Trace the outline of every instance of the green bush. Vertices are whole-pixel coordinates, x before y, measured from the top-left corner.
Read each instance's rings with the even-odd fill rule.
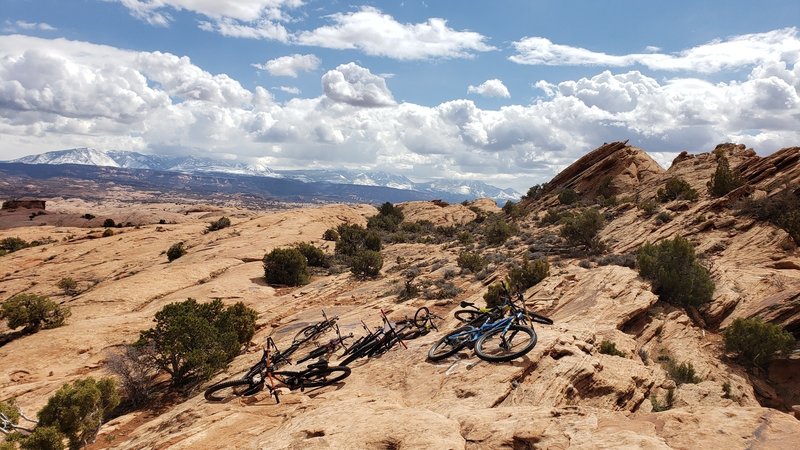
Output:
[[[231,220],[227,217],[222,217],[215,221],[209,223],[207,228],[207,232],[211,232],[220,230],[231,226]]]
[[[536,260],[531,264],[527,257],[523,257],[523,262],[521,266],[512,268],[508,276],[509,284],[518,290],[523,291],[537,284],[549,275],[549,264],[546,258],[541,258]]]
[[[324,232],[324,233],[322,237],[322,240],[336,242],[339,238],[339,233],[334,229],[329,229]]]
[[[504,243],[509,238],[517,232],[517,228],[512,224],[507,223],[504,219],[498,216],[495,216],[485,222],[483,229],[483,233],[485,236],[489,245],[499,245]]]
[[[503,212],[508,216],[512,218],[518,218],[524,215],[525,212],[521,205],[510,200],[508,200],[502,208]]]
[[[659,201],[663,203],[675,200],[695,200],[699,197],[697,191],[691,187],[688,182],[679,177],[673,177],[667,181],[664,188],[660,188],[657,192],[657,197]]]
[[[488,287],[488,291],[484,294],[483,299],[485,300],[487,307],[492,308],[499,306],[502,302],[505,295],[503,287],[501,283],[494,283]]]
[[[786,189],[772,196],[756,200],[748,200],[742,203],[740,207],[739,213],[750,216],[759,220],[765,220],[785,230],[798,245],[800,245],[800,195],[791,192],[790,189]]]
[[[670,360],[667,364],[667,372],[671,379],[675,381],[677,385],[686,384],[695,384],[699,383],[703,380],[696,376],[695,370],[692,364],[684,362],[677,364]]]
[[[524,197],[526,199],[531,200],[535,200],[541,197],[546,192],[548,185],[547,183],[540,184],[534,185],[530,187]]]
[[[610,175],[606,175],[600,180],[597,191],[597,195],[600,197],[603,197],[607,199],[610,199],[615,197],[617,193],[615,189],[612,184],[613,179]]]
[[[31,434],[25,437],[20,440],[20,450],[63,450],[66,448],[63,442],[65,437],[56,427],[48,426],[37,426]]]
[[[699,306],[711,300],[714,289],[714,284],[709,275],[707,270],[696,261],[694,249],[688,241],[677,235],[674,239],[662,241],[657,245],[646,243],[638,250],[637,261],[640,275],[652,282],[653,290],[662,301],[682,306]]]
[[[67,437],[70,449],[79,449],[93,442],[105,418],[119,403],[115,380],[109,377],[98,380],[90,377],[65,384],[49,399],[47,403],[38,413],[40,427],[53,427]]]
[[[57,283],[57,287],[63,290],[66,295],[70,295],[72,296],[77,295],[78,291],[78,285],[77,281],[70,277],[64,277]]]
[[[715,171],[707,185],[711,196],[716,197],[720,197],[726,195],[731,191],[745,184],[739,173],[730,169],[728,158],[721,153],[717,154],[717,167]]]
[[[11,237],[0,240],[0,251],[5,251],[5,253],[11,253],[31,246],[31,244],[24,240],[18,237]]]
[[[737,353],[742,360],[753,366],[764,366],[775,356],[787,353],[793,348],[795,339],[791,334],[778,325],[766,323],[758,317],[752,318],[737,318],[723,333],[726,351]]]
[[[604,218],[600,212],[595,208],[588,208],[577,214],[566,216],[561,220],[563,224],[559,234],[570,244],[574,246],[583,245],[590,249],[600,249],[602,245],[597,235],[604,225]]]
[[[599,353],[608,355],[621,357],[625,358],[626,354],[616,348],[616,344],[612,342],[607,340],[603,340],[600,345]]]
[[[461,251],[458,256],[457,261],[457,265],[461,268],[467,270],[471,272],[476,273],[482,270],[487,266],[487,262],[480,254],[466,251]]]
[[[563,190],[559,193],[558,198],[559,202],[564,205],[569,205],[573,204],[579,200],[580,198],[579,194],[575,191],[569,188]]]
[[[273,250],[264,256],[263,260],[266,280],[268,284],[274,284],[292,286],[297,286],[306,284],[310,281],[306,258],[297,248],[281,248]]]
[[[351,272],[357,276],[372,277],[377,277],[379,274],[383,264],[383,260],[381,255],[379,252],[371,250],[363,250],[353,256],[351,263]]]
[[[117,226],[117,225],[114,220],[109,218],[110,219],[105,219],[105,221],[103,223],[103,227],[108,228],[112,228]]]
[[[378,229],[393,232],[397,231],[399,224],[403,221],[404,216],[400,208],[393,205],[389,202],[387,202],[378,207],[379,214],[368,218],[367,229]]]
[[[25,331],[34,332],[42,328],[48,329],[58,327],[64,324],[65,320],[70,314],[69,309],[61,306],[44,296],[26,293],[22,293],[14,296],[0,304],[0,319],[6,319],[9,328],[25,327]]]
[[[664,403],[660,402],[655,394],[652,394],[650,398],[653,412],[662,412],[671,409],[673,405],[674,401],[674,389],[668,389],[667,392]]]
[[[330,266],[330,262],[328,257],[322,249],[309,243],[299,243],[296,247],[305,257],[309,266],[316,267],[321,267],[325,268]]]
[[[115,231],[110,228],[106,228],[103,233],[102,236],[103,237],[109,237],[114,236],[115,233],[113,232]]]
[[[155,316],[156,327],[142,332],[136,346],[142,348],[151,348],[154,365],[171,376],[173,385],[179,386],[194,378],[206,379],[216,371],[225,367],[251,339],[255,332],[256,312],[240,303],[227,307],[218,299],[208,303],[198,303],[193,298],[182,302],[165,305]]]
[[[337,227],[339,238],[336,242],[335,253],[340,255],[353,256],[364,249],[376,251],[380,251],[382,247],[381,236],[373,229],[368,230],[358,225],[342,224]]]
[[[175,244],[173,244],[166,252],[169,263],[183,256],[187,253],[186,248],[185,250],[183,241]]]
[[[656,213],[658,209],[658,203],[653,199],[649,199],[636,205],[640,209],[641,209],[645,217],[649,217]]]

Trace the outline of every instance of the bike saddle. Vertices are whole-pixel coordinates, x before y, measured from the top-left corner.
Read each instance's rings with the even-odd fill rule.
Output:
[[[463,301],[460,304],[461,307],[464,308],[472,306],[474,306],[474,303]]]
[[[308,365],[308,368],[312,369],[316,369],[327,368],[328,366],[328,362],[325,358],[320,358],[320,360],[314,363]]]

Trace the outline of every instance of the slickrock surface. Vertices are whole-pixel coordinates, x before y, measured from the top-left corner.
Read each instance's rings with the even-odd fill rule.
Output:
[[[307,241],[333,252],[333,243],[321,240],[324,231],[341,223],[363,224],[378,211],[371,205],[331,205],[274,212],[163,204],[133,207],[66,200],[48,201],[48,214],[29,221],[27,214],[0,212],[0,239],[16,235],[27,240],[52,238],[53,242],[0,257],[0,299],[21,292],[43,293],[73,309],[65,327],[39,332],[0,346],[0,399],[14,397],[27,413],[35,412],[61,384],[87,375],[104,376],[107,355],[152,325],[152,316],[166,304],[191,298],[243,302],[258,311],[259,328],[250,348],[223,371],[188,395],[153,411],[138,411],[105,423],[93,448],[148,449],[258,449],[373,448],[377,449],[590,448],[796,448],[800,438],[800,421],[791,414],[791,405],[800,404],[796,359],[773,363],[767,380],[750,373],[724,354],[720,332],[735,318],[757,316],[782,324],[797,335],[800,323],[800,252],[787,243],[787,234],[769,224],[735,215],[707,195],[705,185],[716,165],[713,154],[683,155],[665,172],[642,151],[624,143],[609,143],[590,153],[554,179],[545,197],[525,204],[528,215],[519,221],[521,232],[504,245],[484,250],[495,273],[482,281],[456,267],[461,244],[394,244],[384,247],[382,276],[374,280],[356,280],[350,273],[315,275],[309,285],[293,289],[268,287],[263,281],[262,255],[274,248]],[[538,219],[555,201],[557,187],[590,193],[605,174],[627,195],[648,199],[670,176],[681,175],[701,193],[699,201],[666,203],[673,220],[659,224],[628,201],[603,209],[609,221],[601,234],[613,255],[629,254],[642,244],[681,234],[693,242],[717,285],[712,303],[694,312],[661,304],[637,271],[620,265],[604,265],[559,251],[558,226],[540,226]],[[352,374],[338,386],[282,393],[280,405],[266,392],[221,404],[205,402],[201,392],[208,384],[240,375],[260,358],[260,345],[270,335],[284,349],[300,327],[320,320],[320,309],[339,316],[342,333],[362,333],[361,322],[379,325],[381,308],[395,320],[411,315],[422,305],[446,318],[436,330],[376,358],[352,363]],[[529,307],[554,319],[553,326],[535,325],[539,343],[524,357],[509,363],[486,363],[467,350],[436,364],[424,359],[431,344],[458,324],[451,314],[463,299],[481,304],[487,281],[506,275],[509,262],[536,253],[550,257],[550,276],[523,294]],[[722,149],[757,189],[770,193],[780,187],[775,179],[798,177],[797,149],[787,149],[763,159],[742,146],[728,145]],[[460,225],[477,216],[468,206],[500,211],[490,199],[466,206],[413,202],[401,205],[407,221],[428,220],[437,225]],[[456,298],[397,300],[410,269],[419,273],[414,281],[421,285],[446,278],[460,290]],[[701,383],[677,385],[665,371],[665,359],[693,364]],[[84,213],[117,220],[142,226],[117,229],[114,236],[101,238],[102,228],[86,228]],[[76,278],[83,293],[71,298],[62,294],[55,284],[66,276]],[[163,253],[171,244],[185,241],[189,253],[170,264]],[[204,234],[207,223],[224,215],[232,219],[232,227]],[[652,400],[663,403],[671,390],[674,395],[673,409],[654,413]],[[600,343],[611,340],[624,356],[599,354]]]

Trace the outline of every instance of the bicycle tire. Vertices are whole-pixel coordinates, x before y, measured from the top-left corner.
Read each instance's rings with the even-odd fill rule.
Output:
[[[477,321],[486,317],[487,313],[476,310],[470,309],[462,309],[454,312],[454,317],[461,322],[467,324],[472,324]]]
[[[528,313],[532,320],[534,322],[541,323],[539,324],[551,325],[554,323],[553,319],[549,318],[549,317],[538,314],[532,312],[528,312]]]
[[[513,360],[526,354],[532,350],[537,342],[537,336],[534,330],[530,327],[518,325],[511,325],[508,330],[511,336],[501,336],[504,328],[495,328],[482,335],[477,341],[475,345],[475,352],[478,357],[489,362],[504,362]],[[503,348],[508,345],[505,339],[506,337],[510,340],[515,340],[521,334],[527,335],[530,339],[520,341],[512,342],[510,348]],[[492,353],[495,347],[501,350],[500,354]],[[501,341],[496,339],[501,337]],[[518,346],[522,346],[515,349],[513,349]]]
[[[275,371],[274,375],[292,389],[318,387],[327,386],[338,382],[351,375],[351,370],[349,367],[335,366],[331,366],[323,368],[314,369],[304,372],[290,372],[284,373]],[[327,378],[333,374],[335,374],[332,378]]]
[[[245,379],[237,379],[235,380],[229,380],[220,382],[213,385],[206,389],[204,396],[206,400],[214,402],[222,402],[234,397],[248,396],[254,394],[261,389],[254,390],[253,388],[258,387],[258,384],[254,385],[251,380]]]
[[[317,325],[309,325],[300,330],[293,338],[293,342],[302,342],[307,340],[319,332],[317,330]]]
[[[470,340],[469,335],[459,336],[458,340],[453,338],[453,337],[467,331],[475,331],[474,327],[468,325],[459,328],[447,334],[433,344],[428,353],[428,359],[432,361],[438,361],[448,357],[456,353],[464,347]]]
[[[418,309],[415,314],[413,321],[414,325],[418,328],[424,328],[430,317],[430,311],[427,307],[423,306]]]

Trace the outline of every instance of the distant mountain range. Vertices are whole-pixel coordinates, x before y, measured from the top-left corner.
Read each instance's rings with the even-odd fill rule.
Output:
[[[28,156],[11,161],[10,163],[58,165],[70,164],[128,169],[142,169],[166,172],[177,172],[187,174],[224,174],[258,176],[299,181],[307,183],[324,183],[382,187],[419,192],[431,197],[453,202],[478,198],[491,198],[501,204],[509,200],[517,201],[522,197],[520,193],[512,189],[503,189],[478,181],[452,180],[439,180],[428,182],[414,182],[405,177],[380,171],[336,170],[274,170],[262,165],[245,164],[240,162],[186,156],[180,157],[143,154],[135,152],[112,150],[105,151],[89,148],[75,148]]]

